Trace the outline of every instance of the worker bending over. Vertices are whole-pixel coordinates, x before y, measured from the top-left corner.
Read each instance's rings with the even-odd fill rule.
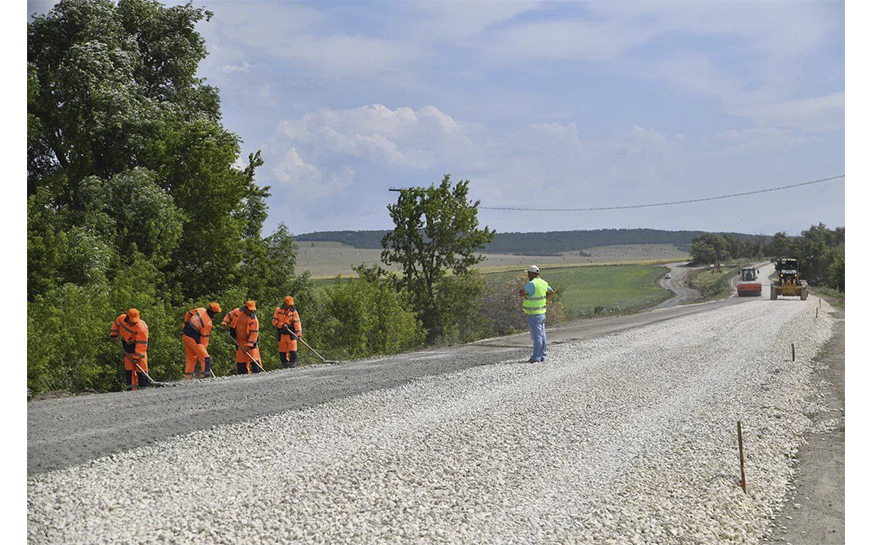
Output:
[[[147,387],[150,383],[147,375],[148,369],[147,353],[149,338],[147,323],[140,319],[139,310],[133,308],[118,316],[111,326],[110,341],[115,342],[120,335],[125,353],[124,357],[125,379],[128,390],[136,390],[140,387]]]
[[[207,351],[211,331],[213,327],[213,317],[222,310],[217,302],[211,302],[207,308],[196,308],[189,311],[185,314],[183,328],[183,341],[186,357],[186,363],[184,375],[186,379],[193,379],[195,372],[196,366],[199,361],[203,379],[213,376],[211,369],[211,358]]]
[[[253,372],[258,373],[262,370],[260,354],[258,346],[259,332],[259,323],[255,313],[257,309],[255,301],[246,301],[244,308],[240,308],[240,313],[233,321],[232,327],[235,332],[235,341],[237,345],[236,357],[237,367],[237,374],[250,374],[253,366]]]
[[[299,317],[294,307],[294,300],[292,296],[285,297],[281,306],[275,309],[272,323],[276,330],[278,341],[278,348],[282,365],[283,368],[296,367],[298,359],[297,346],[297,339],[302,337],[301,323]]]
[[[529,282],[518,292],[524,297],[523,304],[523,310],[526,316],[533,343],[533,353],[528,363],[544,362],[546,355],[546,341],[545,324],[547,300],[553,295],[553,290],[548,283],[539,277],[540,271],[537,266],[533,265],[527,269]]]

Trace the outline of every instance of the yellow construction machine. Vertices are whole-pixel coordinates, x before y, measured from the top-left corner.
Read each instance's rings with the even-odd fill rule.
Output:
[[[792,258],[778,258],[775,263],[777,278],[771,285],[770,290],[770,300],[776,300],[779,295],[784,296],[800,296],[801,300],[806,300],[808,296],[808,290],[806,281],[801,279],[798,259]]]

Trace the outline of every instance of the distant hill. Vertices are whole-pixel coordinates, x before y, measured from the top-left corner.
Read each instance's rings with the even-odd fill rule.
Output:
[[[670,231],[650,229],[600,229],[590,230],[521,233],[499,233],[495,236],[494,241],[485,247],[484,251],[490,253],[529,255],[553,255],[563,252],[578,251],[593,247],[633,244],[674,244],[688,252],[694,236],[706,233],[702,231]],[[295,236],[296,240],[302,242],[339,242],[356,248],[367,249],[381,249],[381,240],[388,231],[383,230],[366,230],[364,231],[331,231],[308,233]],[[728,233],[742,239],[752,236],[747,234]]]

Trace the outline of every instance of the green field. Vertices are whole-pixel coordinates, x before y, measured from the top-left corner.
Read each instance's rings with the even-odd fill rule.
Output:
[[[543,269],[542,278],[558,291],[567,317],[580,317],[591,316],[603,313],[617,313],[630,312],[652,306],[670,297],[671,293],[660,286],[657,281],[668,271],[664,266],[647,265],[613,265],[553,268]],[[492,273],[485,276],[489,278],[504,278],[508,280],[521,277],[517,274],[501,273]]]
[[[631,312],[652,306],[670,297],[671,293],[661,287],[658,283],[667,270],[665,267],[652,264],[632,264],[628,265],[597,265],[566,267],[543,268],[542,277],[559,292],[567,318],[586,317],[602,314]],[[484,278],[506,281],[517,280],[520,288],[522,272],[484,272]],[[313,279],[317,287],[322,288],[334,283],[335,279]]]

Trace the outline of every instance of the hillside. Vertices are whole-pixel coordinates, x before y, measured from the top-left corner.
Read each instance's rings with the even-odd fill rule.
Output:
[[[593,230],[517,233],[497,233],[493,242],[485,247],[484,251],[489,253],[529,255],[555,255],[565,252],[574,252],[595,247],[634,244],[673,244],[688,252],[694,236],[706,233],[702,231],[672,231],[649,229],[600,229]],[[330,231],[301,234],[294,238],[299,242],[339,242],[359,249],[381,249],[381,238],[388,232],[383,230],[369,230],[367,231]],[[737,233],[729,233],[739,238],[743,239],[752,235]]]

